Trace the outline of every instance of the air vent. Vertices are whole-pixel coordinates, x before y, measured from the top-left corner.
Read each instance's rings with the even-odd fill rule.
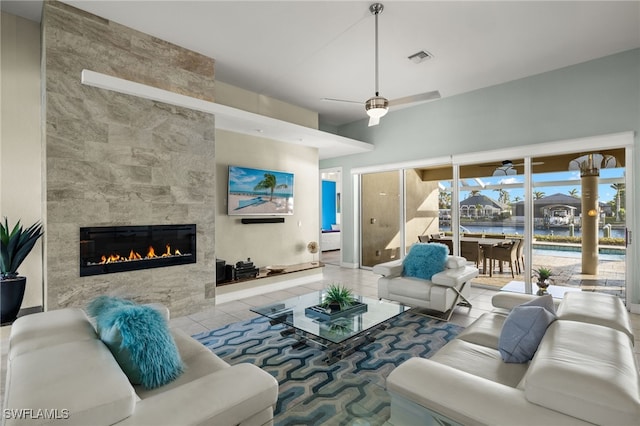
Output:
[[[408,57],[411,61],[417,64],[429,59],[433,59],[433,55],[425,51],[420,51],[416,53],[409,56]]]

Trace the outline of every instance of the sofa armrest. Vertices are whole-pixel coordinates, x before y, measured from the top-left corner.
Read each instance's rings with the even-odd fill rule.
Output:
[[[236,425],[262,411],[275,405],[278,395],[278,384],[275,378],[255,365],[242,363],[219,371],[137,402],[133,414],[117,425],[179,425],[211,424]]]
[[[465,267],[454,269],[447,269],[433,275],[431,281],[435,284],[445,286],[458,288],[462,284],[479,275],[479,269],[471,266],[465,266]]]
[[[390,277],[401,276],[403,271],[403,264],[401,259],[378,264],[373,267],[373,273],[381,275],[386,277]]]
[[[428,359],[412,358],[391,372],[387,379],[387,390],[393,395],[395,394],[462,424],[509,425],[585,425],[590,424],[580,420],[529,402],[525,398],[522,390],[497,383]]]

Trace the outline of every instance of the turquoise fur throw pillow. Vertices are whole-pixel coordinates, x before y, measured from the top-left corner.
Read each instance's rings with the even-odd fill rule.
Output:
[[[438,243],[416,243],[411,248],[403,262],[403,276],[421,278],[429,281],[433,275],[444,270],[446,261],[449,251],[446,245]]]
[[[169,330],[167,322],[160,312],[149,306],[141,306],[126,300],[102,296],[90,303],[88,309],[89,315],[96,314],[96,323],[100,338],[109,349],[131,383],[135,385],[139,384],[148,389],[157,388],[174,380],[183,372],[184,368],[180,355],[172,335]]]

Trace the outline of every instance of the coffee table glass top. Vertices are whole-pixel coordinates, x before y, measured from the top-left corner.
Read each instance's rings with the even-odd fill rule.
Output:
[[[321,304],[325,294],[325,289],[315,292],[294,297],[268,305],[252,308],[251,311],[269,318],[278,323],[282,323],[301,331],[333,343],[341,343],[359,335],[406,311],[410,307],[376,299],[354,295],[355,300],[366,305],[366,311],[352,314],[334,319],[326,320],[318,318],[305,312],[306,308]]]

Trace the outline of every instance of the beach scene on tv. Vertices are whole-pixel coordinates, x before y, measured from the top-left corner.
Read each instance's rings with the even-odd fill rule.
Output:
[[[294,177],[293,173],[248,168],[235,166],[229,166],[228,205],[228,215],[293,215],[293,183]]]

